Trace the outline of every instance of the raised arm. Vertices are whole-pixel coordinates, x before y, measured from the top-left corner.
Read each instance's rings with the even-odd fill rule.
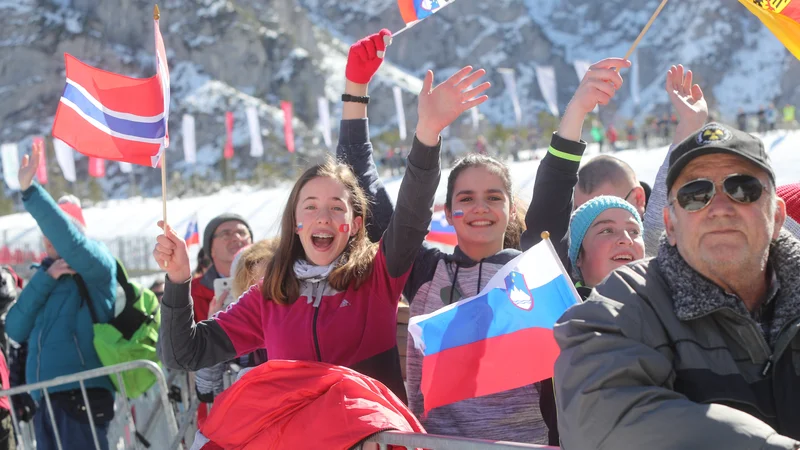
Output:
[[[630,62],[619,58],[609,58],[592,65],[585,75],[568,106],[561,121],[557,132],[553,135],[548,152],[542,160],[537,171],[532,200],[525,219],[526,229],[521,238],[521,250],[526,250],[541,241],[541,232],[548,231],[559,255],[564,263],[568,266],[567,248],[564,238],[567,232],[573,207],[573,192],[578,180],[577,174],[586,144],[581,138],[583,124],[587,115],[598,105],[608,105],[623,82],[622,77],[613,68],[630,66]]]
[[[351,166],[371,204],[371,214],[366,223],[367,234],[372,242],[378,242],[387,228],[394,210],[392,203],[379,176],[373,155],[373,148],[370,140],[367,115],[367,104],[346,100],[343,105],[343,112],[337,149],[337,159]],[[346,82],[345,93],[357,97],[364,97],[368,95],[368,84],[381,65],[391,33],[386,29],[359,41],[350,48],[346,71]]]
[[[417,131],[408,160],[407,168],[398,195],[396,208],[382,241],[382,250],[385,256],[389,275],[393,278],[398,278],[410,269],[428,232],[428,228],[431,222],[433,201],[440,178],[440,163],[441,131],[453,122],[463,112],[484,102],[489,98],[481,94],[491,86],[488,82],[472,88],[472,84],[476,82],[485,74],[484,70],[472,71],[472,67],[468,66],[459,71],[443,83],[433,88],[434,74],[430,70],[426,75],[419,98]]]
[[[702,91],[699,85],[693,83],[693,76],[690,70],[685,71],[682,65],[670,67],[666,79],[666,90],[673,106],[677,112],[679,120],[672,143],[657,173],[644,218],[644,234],[646,256],[657,256],[659,241],[664,230],[663,209],[668,206],[666,179],[670,155],[673,148],[683,140],[704,126],[708,116],[708,107]]]
[[[60,256],[79,274],[88,282],[94,281],[107,282],[116,276],[116,263],[112,255],[104,245],[89,238],[77,228],[69,218],[58,206],[51,196],[41,186],[32,182],[41,158],[41,149],[36,145],[30,156],[24,155],[19,172],[19,179],[24,207],[36,221],[43,234],[51,243]],[[105,309],[109,310],[111,306],[110,302]],[[109,313],[105,311],[101,314],[105,316]]]
[[[181,370],[194,371],[220,363],[263,346],[263,338],[258,321],[260,317],[259,300],[248,297],[252,291],[242,297],[237,303],[215,317],[195,324],[190,290],[191,272],[188,251],[185,243],[171,227],[167,227],[165,233],[158,237],[153,254],[161,269],[167,273],[164,295],[161,304],[161,326],[159,332],[159,348],[162,361],[167,367]]]

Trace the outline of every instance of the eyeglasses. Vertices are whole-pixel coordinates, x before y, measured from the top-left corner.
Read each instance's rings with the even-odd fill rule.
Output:
[[[623,200],[628,201],[628,197],[633,193],[636,188],[637,187],[633,187],[627,194],[624,198],[623,196]]]
[[[222,239],[229,240],[234,236],[240,239],[246,239],[250,237],[249,231],[241,229],[236,230],[224,230],[214,234],[213,237]]]
[[[706,208],[717,193],[714,181],[707,179],[698,179],[689,182],[680,187],[670,205],[676,202],[685,210],[689,212],[696,212]],[[758,178],[750,175],[732,174],[721,181],[722,191],[732,200],[741,204],[749,204],[757,202],[766,188]]]

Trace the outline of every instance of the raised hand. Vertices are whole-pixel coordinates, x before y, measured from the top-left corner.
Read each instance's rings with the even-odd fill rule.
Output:
[[[391,44],[391,33],[388,29],[384,29],[377,33],[369,36],[358,41],[350,47],[346,68],[346,79],[357,84],[368,84],[381,65],[382,64],[387,46]]]
[[[209,306],[209,311],[208,318],[212,317],[224,309],[225,302],[230,294],[230,291],[224,291],[218,299],[215,295],[212,299]]]
[[[47,274],[53,278],[53,279],[58,280],[61,276],[66,275],[74,275],[77,273],[72,269],[70,268],[66,261],[62,259],[58,259],[50,265],[50,266],[47,270]]]
[[[154,257],[161,270],[165,271],[173,283],[181,283],[185,282],[191,278],[191,270],[188,249],[184,240],[180,238],[173,228],[167,225],[164,233],[157,237],[157,243],[153,252]],[[164,229],[163,221],[158,221],[159,228]]]
[[[691,70],[685,70],[682,65],[671,67],[668,71],[666,79],[666,90],[679,118],[679,123],[674,139],[678,142],[704,126],[708,116],[708,106],[700,86],[693,83],[693,75]]]
[[[464,112],[486,101],[488,97],[482,94],[492,85],[487,81],[475,87],[471,86],[487,73],[482,69],[473,72],[472,66],[467,66],[456,73],[446,81],[433,88],[434,76],[433,71],[428,71],[424,79],[422,91],[419,96],[418,113],[417,138],[424,144],[428,146],[435,146],[438,142],[441,131],[452,123]]]
[[[619,73],[614,69],[619,68],[627,68],[631,66],[631,62],[627,60],[619,58],[607,58],[592,65],[584,76],[568,107],[574,109],[585,116],[592,111],[598,105],[608,105],[615,95],[617,90],[623,85],[623,79]]]
[[[30,156],[24,155],[19,169],[18,176],[20,187],[22,191],[27,190],[31,185],[41,159],[42,147],[34,145]]]

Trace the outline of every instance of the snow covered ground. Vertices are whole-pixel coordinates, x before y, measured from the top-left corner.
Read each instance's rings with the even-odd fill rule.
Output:
[[[168,204],[168,220],[181,234],[194,214],[198,216],[201,233],[207,221],[224,212],[235,212],[245,217],[251,225],[257,239],[277,235],[280,219],[291,185],[287,184],[280,187],[271,189],[255,189],[247,187],[230,187],[210,196],[171,200]],[[161,230],[155,224],[161,218],[162,210],[160,198],[134,199],[108,201],[84,211],[90,236],[108,242],[121,237],[156,237]],[[763,139],[772,159],[777,175],[779,185],[800,181],[800,131],[788,132],[780,131],[765,135]],[[40,242],[40,234],[33,219],[27,214],[22,213],[0,217],[0,229],[5,245],[17,246],[27,244],[37,249]],[[667,152],[667,147],[648,150],[626,150],[614,154],[630,164],[641,179],[651,184]],[[526,202],[530,199],[539,161],[510,163],[515,192]],[[391,198],[395,199],[400,185],[400,178],[384,179]],[[447,176],[450,170],[444,170],[435,203],[444,203]],[[596,154],[596,150],[590,146],[585,160]],[[545,150],[538,150],[542,155]]]

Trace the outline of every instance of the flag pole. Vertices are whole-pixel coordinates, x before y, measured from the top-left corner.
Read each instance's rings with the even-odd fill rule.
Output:
[[[663,0],[640,33],[624,57],[625,60],[628,60],[635,50],[638,45],[653,23],[657,17],[666,5],[669,0]],[[619,72],[621,68],[616,68],[616,71]]]
[[[163,228],[165,236],[167,232],[167,172],[166,149],[162,143],[160,151],[161,151],[161,155],[160,159],[161,167],[162,195]],[[153,12],[153,17],[156,22],[156,26],[158,26],[158,21],[160,18],[160,12],[157,4],[155,4]],[[164,260],[164,268],[168,267],[168,262]]]

